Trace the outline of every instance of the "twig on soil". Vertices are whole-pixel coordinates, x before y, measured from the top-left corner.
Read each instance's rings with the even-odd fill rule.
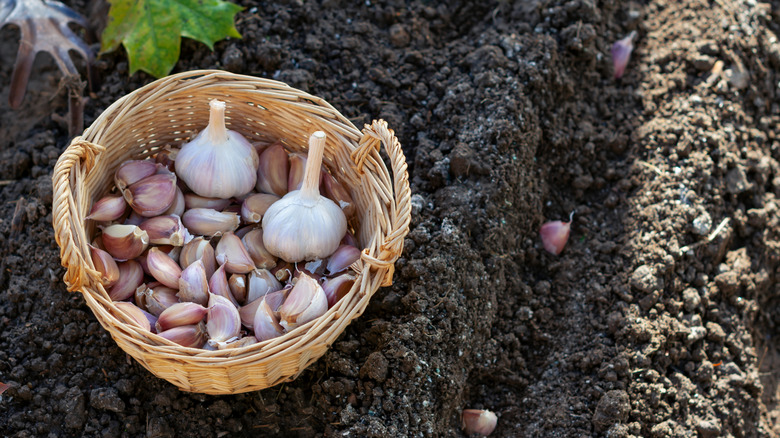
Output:
[[[693,244],[684,246],[679,249],[681,255],[689,251],[698,247],[709,243],[712,241],[723,231],[730,221],[729,217],[723,219],[723,220],[713,232],[708,236],[706,240],[700,241]]]
[[[0,180],[0,186],[5,186],[10,184],[15,181],[13,180]]]
[[[656,166],[648,162],[644,161],[638,161],[638,163],[652,170],[659,175],[663,175],[663,171],[662,171]]]

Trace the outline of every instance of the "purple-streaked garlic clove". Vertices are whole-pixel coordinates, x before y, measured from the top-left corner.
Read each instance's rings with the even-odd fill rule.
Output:
[[[179,216],[175,215],[163,215],[147,219],[138,226],[147,233],[149,238],[149,243],[164,245],[181,246],[193,238],[184,226]]]
[[[555,255],[559,255],[563,250],[570,236],[570,228],[574,213],[572,211],[569,222],[557,221],[552,221],[544,223],[540,230],[540,234],[544,248],[549,252]]]
[[[478,434],[481,436],[488,436],[493,432],[497,424],[497,417],[493,412],[486,410],[468,409],[464,409],[462,413],[462,428],[467,435]]]
[[[279,317],[278,313],[278,309],[286,298],[292,287],[288,287],[283,289],[269,293],[258,298],[239,308],[239,313],[242,325],[253,330],[254,318],[258,308],[263,301],[267,302],[277,321]]]
[[[615,42],[611,48],[611,52],[613,64],[614,78],[618,79],[622,77],[628,64],[633,48],[633,40],[636,36],[636,31],[631,31],[626,37]]]
[[[335,202],[342,210],[347,218],[353,217],[357,211],[353,200],[350,194],[346,189],[334,176],[327,172],[323,172],[322,180],[323,195]]]
[[[180,266],[185,269],[191,264],[198,260],[202,261],[205,269],[207,278],[211,278],[216,269],[216,260],[214,250],[209,241],[201,237],[197,237],[192,240],[183,246],[179,258]]]
[[[272,204],[281,198],[273,194],[261,193],[258,194],[254,194],[244,199],[241,206],[241,218],[246,223],[261,223],[262,217],[270,206]]]
[[[227,273],[247,273],[256,268],[254,263],[241,240],[232,232],[226,232],[220,239],[215,248],[216,259],[219,264],[224,265]]]
[[[177,264],[179,263],[179,257],[182,247],[180,246],[175,246],[167,244],[168,245],[158,245],[157,248],[171,259]]]
[[[333,278],[329,278],[325,279],[322,285],[324,291],[327,297],[329,308],[333,306],[350,291],[354,284],[356,277],[349,274],[342,274]]]
[[[146,261],[147,267],[152,277],[166,286],[174,289],[178,288],[182,270],[177,263],[166,254],[156,247],[152,247],[146,254]]]
[[[173,173],[162,173],[149,176],[129,186],[123,190],[123,195],[132,209],[141,215],[147,217],[151,217],[160,215],[170,208],[175,200],[177,194],[176,177]]]
[[[239,227],[240,219],[237,214],[221,212],[213,209],[203,208],[195,208],[186,211],[182,217],[182,221],[189,232],[196,235],[211,236],[218,236],[228,232],[234,231]]]
[[[119,279],[120,272],[117,264],[113,257],[106,251],[89,244],[91,259],[97,271],[101,272],[101,281],[104,287],[108,288],[116,284]]]
[[[178,186],[176,189],[176,195],[174,200],[170,207],[162,214],[164,215],[175,215],[180,217],[186,209],[184,197],[182,190]]]
[[[270,269],[276,266],[277,262],[277,257],[268,252],[263,242],[263,230],[259,228],[250,231],[244,235],[241,239],[247,251],[255,266],[256,267],[262,269]]]
[[[86,219],[91,219],[96,221],[107,222],[118,220],[124,215],[127,208],[127,204],[125,200],[122,196],[117,196],[112,195],[101,198],[93,205]]]
[[[279,309],[280,320],[280,324],[285,330],[290,331],[313,320],[327,312],[328,308],[328,301],[323,289],[319,283],[311,277],[305,274],[301,274],[284,302]]]
[[[122,163],[116,171],[114,177],[116,186],[121,191],[133,184],[145,178],[156,174],[158,170],[158,164],[149,160],[130,160]]]
[[[203,306],[207,305],[209,296],[209,289],[206,271],[202,260],[196,260],[184,269],[179,280],[179,290],[177,294],[180,301],[185,302],[192,302],[197,303]]]
[[[139,327],[145,330],[150,331],[152,330],[152,326],[149,319],[146,315],[147,312],[144,311],[135,305],[131,303],[127,302],[115,302],[115,306],[122,311],[128,316],[130,317],[132,322]]]
[[[211,294],[209,300],[206,326],[210,342],[226,342],[238,337],[241,329],[241,322],[237,307],[229,300],[222,296]]]
[[[253,327],[254,335],[258,341],[262,342],[263,341],[275,338],[283,334],[284,330],[269,304],[264,297],[259,300],[260,302],[253,319]]]
[[[337,274],[345,270],[356,261],[360,259],[361,251],[355,247],[350,245],[340,245],[334,253],[328,258],[327,269],[328,275],[332,275]]]
[[[227,207],[230,204],[231,200],[229,199],[205,197],[199,195],[195,193],[188,193],[184,195],[186,209],[201,208],[207,208],[220,211]]]
[[[248,274],[247,295],[247,302],[251,302],[271,292],[274,292],[282,289],[282,285],[272,273],[266,269],[256,269]]]
[[[105,248],[116,260],[124,260],[133,259],[141,255],[147,248],[149,241],[148,235],[145,231],[134,225],[114,224],[103,229],[102,234],[102,241]]]
[[[134,294],[136,289],[143,283],[144,273],[140,263],[134,260],[128,260],[123,262],[118,263],[119,273],[119,280],[109,289],[109,297],[114,301],[122,301],[131,298]]]
[[[229,287],[231,294],[240,305],[246,303],[247,297],[247,282],[245,274],[232,274],[228,280]]]
[[[289,169],[287,190],[288,192],[300,189],[303,183],[304,172],[307,158],[305,154],[299,153],[291,153],[289,157],[290,168]]]
[[[276,195],[281,197],[287,193],[289,166],[288,154],[282,145],[277,143],[265,149],[259,158],[258,176],[256,186],[257,191]]]
[[[166,309],[179,302],[177,295],[176,297],[177,290],[163,285],[159,285],[152,288],[147,287],[144,291],[145,297],[144,303],[147,311],[152,314],[159,317],[160,314]]]
[[[221,265],[214,273],[209,280],[209,289],[211,294],[221,296],[229,300],[234,306],[238,307],[240,305],[233,296],[231,292],[225,270],[225,265]]]
[[[197,324],[174,327],[159,333],[160,336],[184,347],[197,348],[201,348],[206,341],[207,335],[205,326],[202,322]]]
[[[257,311],[257,309],[263,300],[263,297],[261,297],[238,308],[240,318],[242,325],[249,329],[253,329],[253,324],[254,316]]]
[[[161,332],[171,328],[186,325],[193,325],[197,324],[203,320],[207,313],[207,308],[199,304],[191,302],[181,302],[173,304],[164,310],[159,316],[155,326],[157,332]]]

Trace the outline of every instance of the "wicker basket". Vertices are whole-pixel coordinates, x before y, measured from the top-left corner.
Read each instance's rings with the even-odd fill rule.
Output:
[[[69,291],[80,291],[97,318],[119,346],[154,374],[187,391],[211,394],[232,394],[263,389],[293,379],[324,353],[351,321],[362,313],[378,287],[392,284],[394,263],[401,253],[410,220],[410,192],[406,161],[399,142],[383,120],[375,121],[360,131],[347,119],[322,99],[275,81],[211,70],[181,73],[159,80],[133,92],[114,103],[79,137],[75,138],[60,158],[54,170],[53,224],[63,266],[68,269],[64,279]],[[227,101],[227,127],[241,133],[251,141],[281,141],[290,151],[302,150],[311,132],[321,130],[329,134],[323,161],[351,193],[358,211],[356,222],[350,224],[364,249],[361,258],[352,266],[358,274],[353,289],[323,316],[278,338],[241,348],[212,351],[182,347],[136,326],[109,298],[89,255],[88,244],[96,231],[94,224],[84,219],[93,203],[113,187],[113,175],[118,165],[126,160],[147,158],[167,144],[180,145],[208,123],[208,101],[213,98]],[[392,170],[392,178],[380,155],[380,145],[384,145]]]

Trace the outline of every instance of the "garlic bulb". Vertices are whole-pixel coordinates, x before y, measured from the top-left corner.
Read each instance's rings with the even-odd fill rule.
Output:
[[[317,131],[310,138],[308,155],[302,188],[289,193],[269,207],[262,219],[263,241],[268,251],[288,262],[295,262],[328,257],[335,251],[346,232],[346,218],[340,207],[330,200],[319,194],[320,172],[326,137],[325,132]]]
[[[255,187],[259,160],[257,152],[251,144],[238,132],[225,129],[225,103],[215,99],[210,101],[210,114],[208,126],[191,141],[185,144],[176,156],[175,169],[178,176],[196,193],[201,196],[215,198],[226,198],[243,196]]]

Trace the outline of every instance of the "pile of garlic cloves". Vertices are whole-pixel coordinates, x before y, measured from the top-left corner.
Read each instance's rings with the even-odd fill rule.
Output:
[[[255,146],[225,125],[225,103],[212,99],[209,125],[189,142],[178,148],[167,146],[151,159],[122,162],[115,174],[115,191],[94,203],[87,218],[96,222],[99,231],[89,246],[94,265],[101,273],[104,286],[117,308],[140,327],[185,347],[213,350],[245,346],[277,337],[321,316],[352,288],[357,274],[349,267],[361,257],[357,242],[345,225],[355,214],[355,206],[347,189],[321,164],[326,135],[318,130],[311,137],[307,154],[288,152],[281,143]]]

